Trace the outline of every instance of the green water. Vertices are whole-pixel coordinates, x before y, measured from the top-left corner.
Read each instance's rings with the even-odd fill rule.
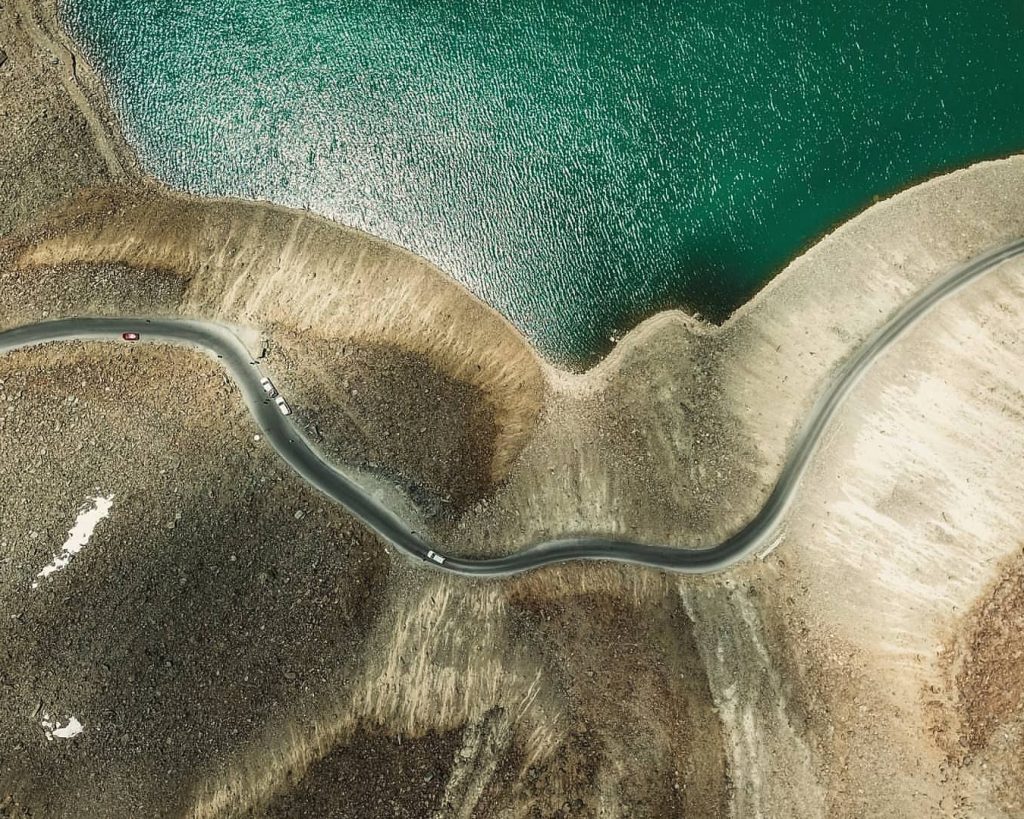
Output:
[[[640,2],[593,0],[492,0],[485,2],[274,0],[70,0],[62,7],[65,20],[105,78],[129,136],[149,171],[172,185],[198,193],[265,199],[318,212],[407,247],[432,260],[514,321],[548,357],[574,366],[588,363],[608,348],[610,339],[661,307],[681,305],[718,321],[747,299],[811,240],[881,195],[943,170],[1024,149],[1024,4],[1021,0],[850,2],[846,0]]]

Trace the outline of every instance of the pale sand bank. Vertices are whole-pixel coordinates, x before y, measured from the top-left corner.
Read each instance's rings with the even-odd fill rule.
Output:
[[[588,373],[576,376],[546,368],[551,395],[536,435],[493,508],[465,525],[470,533],[502,514],[515,533],[512,542],[528,541],[564,531],[614,531],[644,540],[660,540],[687,545],[709,545],[742,524],[759,506],[788,451],[788,441],[837,366],[909,296],[955,266],[992,247],[1024,235],[1024,157],[977,165],[933,180],[872,207],[837,230],[796,261],[722,327],[710,327],[676,312],[662,313],[639,326],[620,343],[611,356]]]

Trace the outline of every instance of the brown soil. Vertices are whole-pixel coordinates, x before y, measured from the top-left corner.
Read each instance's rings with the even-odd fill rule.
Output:
[[[126,305],[133,305],[134,310],[148,315],[175,313],[185,292],[185,283],[180,276],[161,271],[134,271],[120,264],[100,265],[61,265],[24,271],[4,264],[0,251],[0,315],[7,316],[11,323],[23,323],[18,317],[30,315],[46,318],[77,314],[115,315],[124,311]]]
[[[214,362],[179,350],[73,344],[16,353],[0,358],[0,458],[19,466],[0,475],[0,529],[4,534],[0,616],[17,624],[0,642],[4,671],[0,694],[0,729],[15,756],[0,759],[0,798],[35,815],[182,815],[240,749],[250,749],[269,769],[297,730],[314,732],[323,711],[342,701],[364,666],[363,644],[377,621],[395,617],[383,604],[387,571],[382,549],[339,511],[298,483],[260,442],[234,390]],[[500,710],[451,730],[399,737],[382,725],[344,734],[318,759],[274,789],[268,808],[231,802],[224,815],[249,805],[250,815],[424,815],[456,809],[469,798],[475,815],[581,816],[598,812],[596,797],[645,817],[684,809],[713,814],[720,810],[726,783],[717,725],[684,614],[665,583],[625,581],[617,569],[591,567],[581,581],[564,573],[526,577],[511,586],[511,652],[540,658],[560,712],[557,748],[532,762],[525,748],[534,716],[504,739]],[[73,563],[38,590],[28,589],[34,574],[55,552],[83,499],[96,492],[114,493],[116,507]],[[42,741],[38,711],[80,718],[84,734],[65,745]],[[472,662],[506,650],[500,642],[471,640]],[[468,764],[483,790],[472,799],[457,774]],[[431,651],[428,661],[444,668],[446,654]],[[467,752],[472,734],[491,737]]]
[[[497,431],[492,407],[476,386],[443,375],[419,354],[390,347],[283,332],[274,334],[266,362],[269,371],[282,373],[277,385],[302,409],[299,419],[311,439],[333,460],[366,469],[402,486],[429,517],[450,521],[471,504],[492,491],[494,484],[490,468]]]
[[[722,739],[703,664],[697,651],[688,616],[670,584],[657,584],[642,603],[630,602],[622,587],[615,594],[601,591],[551,595],[542,591],[546,585],[542,576],[511,588],[511,604],[521,613],[522,638],[535,643],[564,694],[566,717],[573,728],[559,759],[580,761],[567,770],[576,787],[540,787],[537,792],[540,815],[580,815],[577,805],[561,803],[560,795],[581,792],[585,815],[598,814],[601,797],[614,792],[614,804],[629,805],[633,816],[714,815],[726,810],[727,784]],[[609,574],[609,569],[577,567],[581,573]],[[551,794],[546,802],[538,795]]]
[[[989,593],[977,603],[971,615],[962,646],[956,681],[960,695],[960,707],[964,716],[968,749],[975,751],[987,743],[998,728],[1008,723],[1024,719],[1024,587],[1024,560],[1018,558],[1007,567]]]
[[[6,625],[0,639],[0,794],[44,816],[181,816],[202,779],[241,743],[274,741],[266,729],[270,715],[316,713],[319,698],[341,686],[360,652],[360,640],[375,618],[388,565],[374,539],[292,476],[267,447],[256,441],[233,387],[225,384],[217,364],[194,355],[140,348],[112,352],[80,345],[13,354],[0,359],[0,458],[18,468],[0,471],[0,579],[0,616]],[[33,589],[34,574],[57,552],[82,503],[96,492],[114,494],[114,508],[70,565]],[[86,730],[71,743],[42,741],[40,713],[79,718]]]
[[[549,720],[540,724],[533,708],[498,706],[451,729],[394,737],[364,724],[337,739],[310,765],[289,770],[268,800],[251,800],[245,815],[297,816],[420,815],[479,817],[520,816],[534,817],[715,815],[727,812],[728,781],[719,726],[685,612],[663,584],[664,606],[644,605],[643,612],[654,621],[638,625],[638,609],[618,596],[595,593],[542,598],[535,593],[546,584],[541,582],[513,587],[507,650],[524,653],[542,666],[540,696]],[[458,659],[432,651],[432,663],[475,662],[492,655],[500,643],[475,644],[473,656]],[[539,730],[552,736],[539,753],[528,737]],[[461,628],[454,623],[449,644]],[[223,815],[236,815],[230,806]]]
[[[984,784],[983,788],[994,794],[1002,810],[1012,816],[1024,815],[1024,649],[1021,644],[1024,633],[1024,560],[1019,553],[1005,565],[997,580],[966,616],[962,636],[948,651],[954,680],[959,731],[946,731],[957,739],[948,752],[952,765]]]
[[[342,746],[337,747],[313,765],[286,791],[278,794],[266,808],[252,814],[271,819],[304,819],[311,817],[360,819],[371,816],[417,819],[431,815],[442,807],[448,768],[461,743],[462,731],[457,730],[442,734],[434,733],[404,740],[363,729],[358,731]]]

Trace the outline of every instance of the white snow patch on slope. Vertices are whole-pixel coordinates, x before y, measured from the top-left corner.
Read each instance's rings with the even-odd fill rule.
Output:
[[[55,739],[71,739],[83,732],[84,727],[76,717],[72,716],[65,726],[59,726],[56,720],[51,720],[48,714],[44,714],[41,723],[47,740],[51,741]]]
[[[109,515],[114,495],[98,496],[91,498],[91,507],[87,506],[81,510],[73,527],[69,530],[67,541],[63,544],[60,554],[54,556],[54,560],[40,571],[36,577],[44,579],[67,566],[75,555],[85,547],[91,537],[96,525]],[[33,588],[38,587],[38,580],[32,583]]]

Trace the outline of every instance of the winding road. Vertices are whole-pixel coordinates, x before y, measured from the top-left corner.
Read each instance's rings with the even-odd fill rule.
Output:
[[[606,560],[631,563],[683,573],[707,573],[725,569],[751,554],[771,548],[780,535],[785,516],[810,460],[836,410],[866,370],[903,333],[943,299],[1008,260],[1024,254],[1024,238],[984,254],[950,272],[914,296],[855,351],[835,373],[830,384],[812,408],[770,495],[756,515],[734,534],[711,548],[691,549],[603,537],[569,537],[546,542],[506,556],[487,559],[467,559],[438,553],[438,549],[343,473],[323,459],[304,438],[297,426],[268,400],[260,385],[261,371],[242,342],[229,327],[211,322],[169,318],[79,317],[37,323],[0,332],[0,353],[41,344],[62,341],[120,341],[123,332],[139,332],[143,341],[167,343],[199,348],[218,359],[236,382],[253,417],[274,449],[305,481],[342,506],[390,544],[437,569],[466,575],[497,576],[516,574],[547,565],[575,560]]]

